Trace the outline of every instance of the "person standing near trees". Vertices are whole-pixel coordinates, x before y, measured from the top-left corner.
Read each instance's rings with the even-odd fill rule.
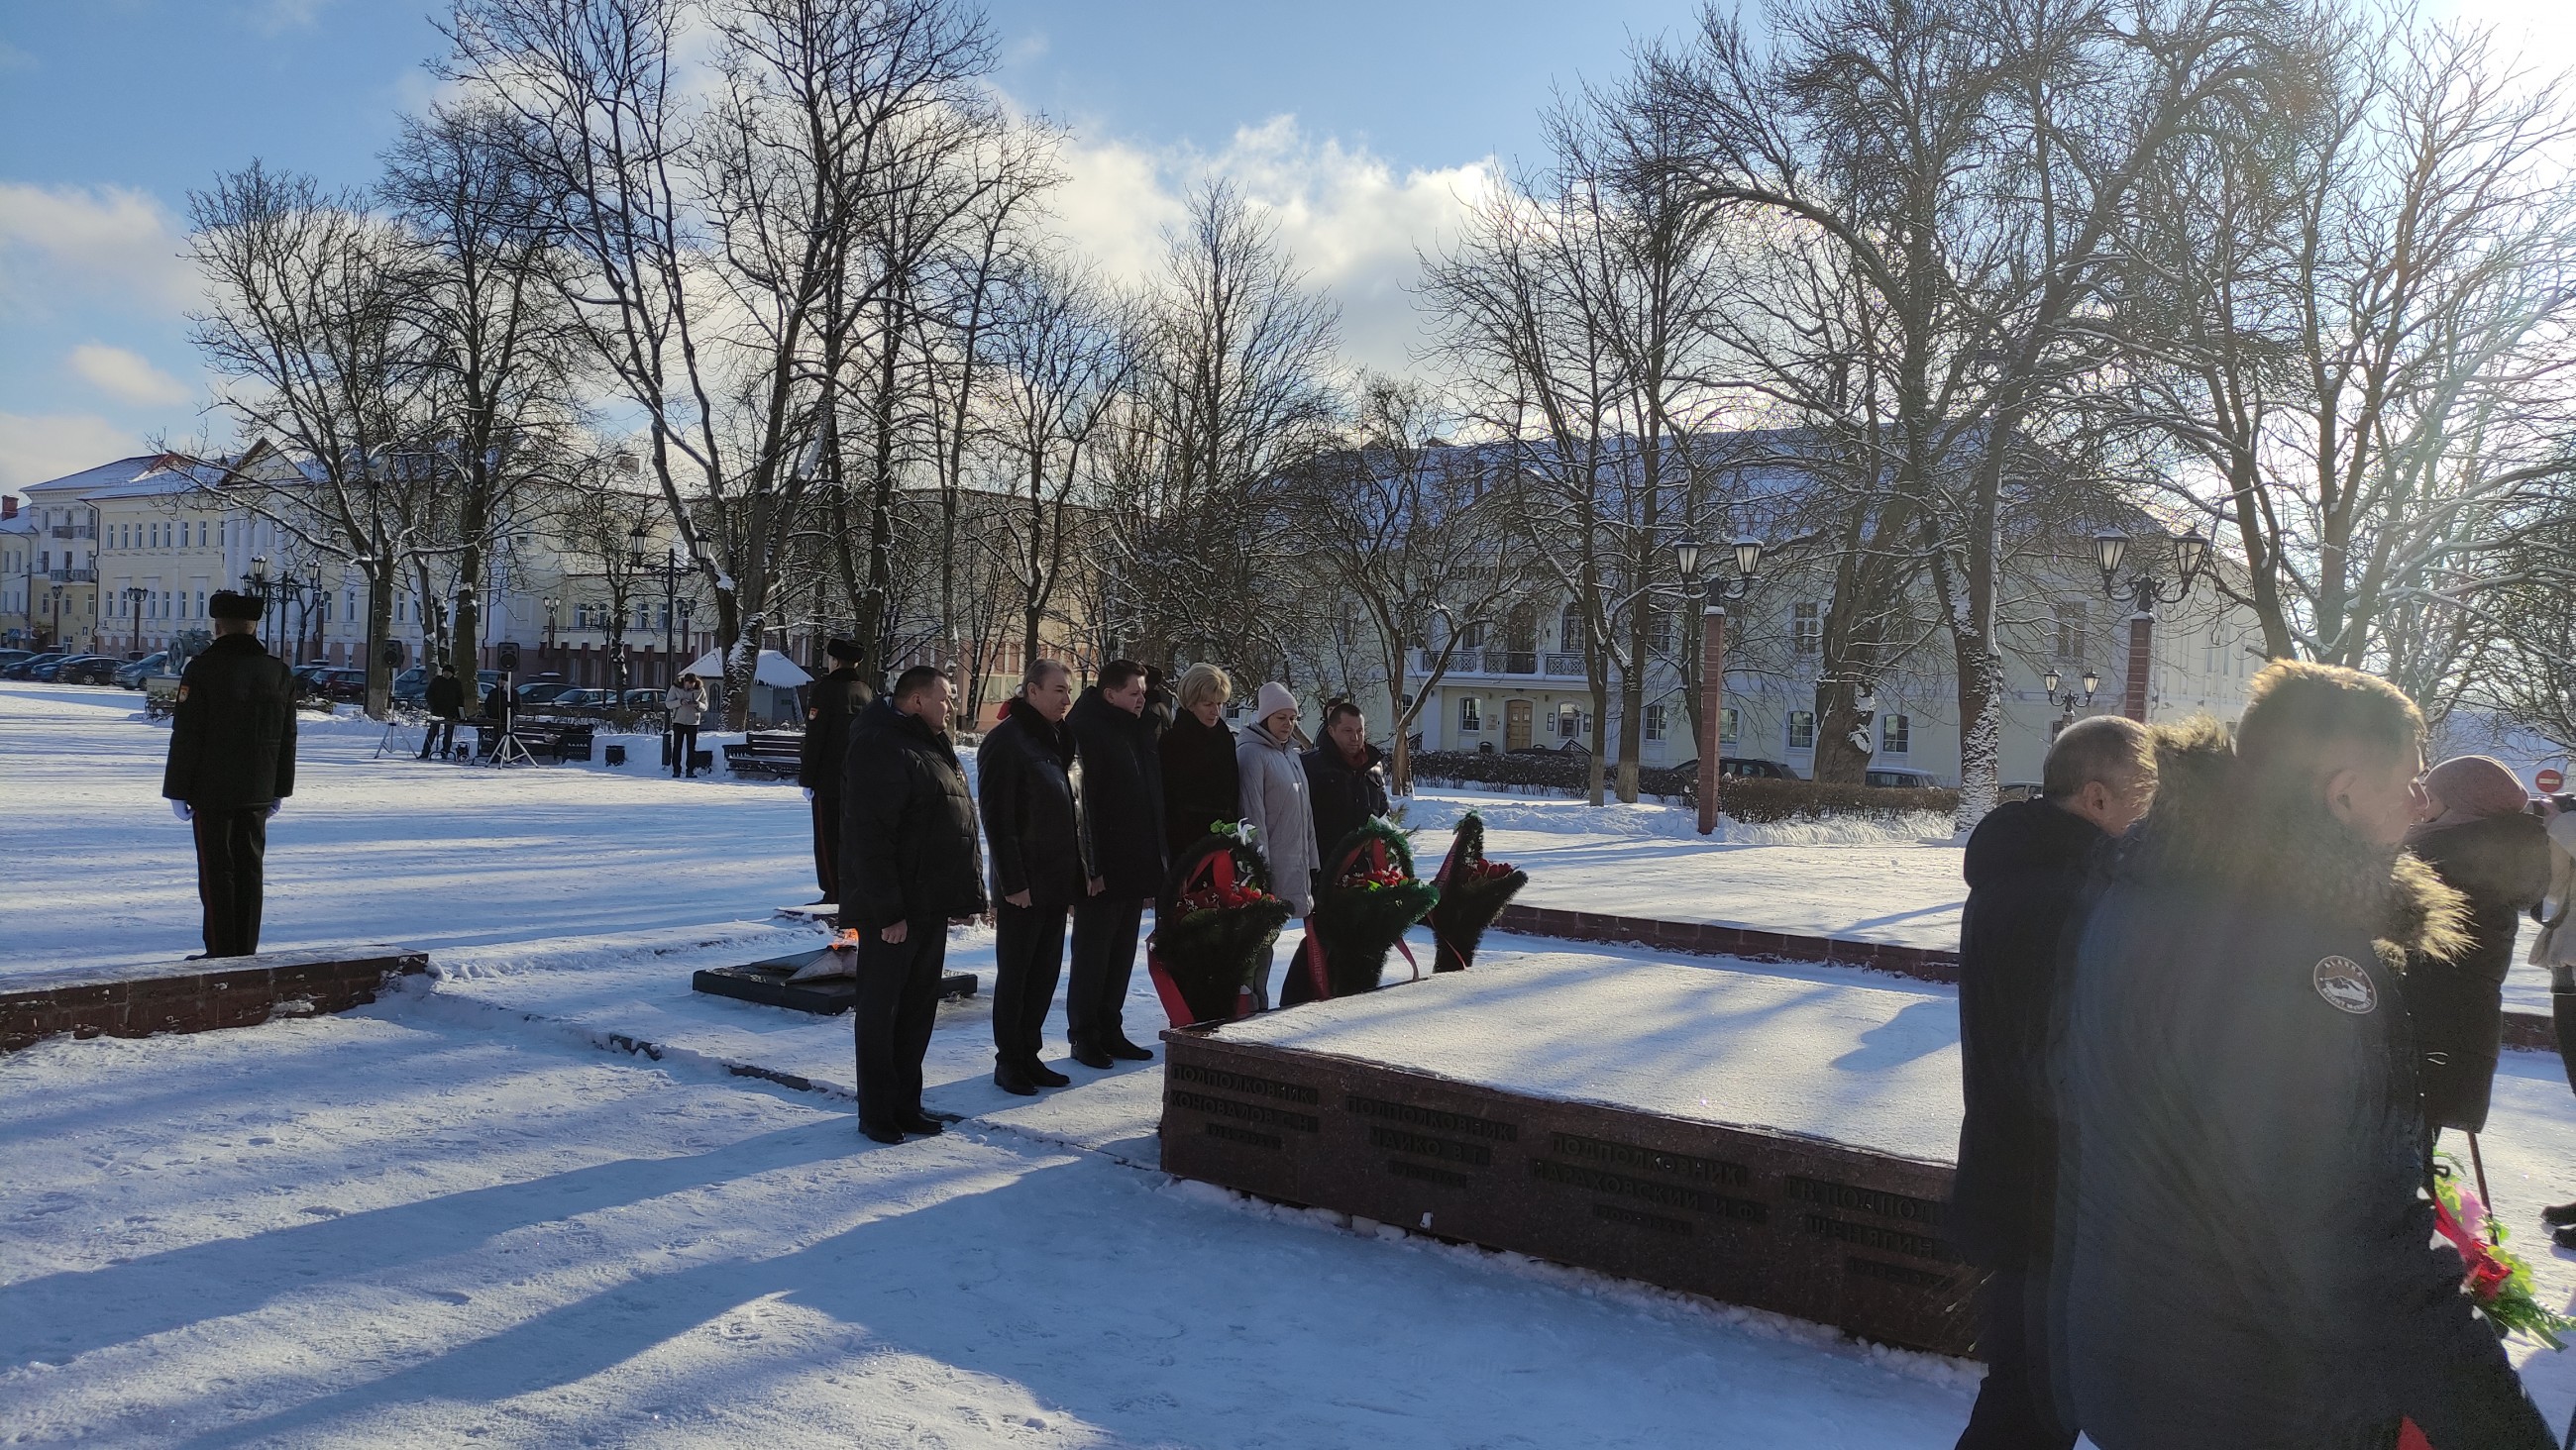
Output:
[[[293,789],[295,762],[294,682],[288,665],[266,652],[255,635],[263,600],[224,590],[209,600],[215,639],[188,667],[178,689],[162,793],[171,802],[174,815],[193,826],[202,914],[203,957],[224,958],[256,954],[262,917],[266,824]]]
[[[1318,862],[1310,786],[1296,746],[1298,706],[1284,683],[1264,683],[1257,696],[1258,719],[1241,734],[1237,750],[1242,822],[1253,831],[1252,841],[1271,877],[1271,892],[1289,904],[1293,917],[1302,918],[1312,912],[1314,877]],[[1267,960],[1254,986],[1259,1007],[1269,1005]]]
[[[1081,836],[1090,891],[1073,904],[1070,981],[1067,992],[1068,1035],[1074,1060],[1094,1069],[1108,1069],[1118,1060],[1150,1062],[1153,1052],[1131,1042],[1123,1032],[1123,1003],[1130,981],[1144,905],[1162,889],[1166,867],[1162,768],[1154,727],[1147,717],[1149,672],[1134,661],[1119,659],[1104,666],[1096,683],[1075,702],[1068,717],[1079,755]]]
[[[942,1126],[921,1110],[922,1065],[935,1020],[949,923],[970,920],[986,910],[974,803],[946,728],[954,698],[951,683],[934,667],[916,666],[899,675],[892,696],[865,709],[852,728],[844,772],[840,881],[836,892],[840,924],[859,937],[854,1023],[860,1127],[875,1142],[893,1143],[907,1134],[937,1134]]]
[[[693,778],[695,771],[693,761],[700,728],[708,703],[707,693],[701,679],[693,673],[684,673],[666,691],[664,701],[672,750],[671,761],[673,778]]]
[[[1233,687],[1228,674],[1217,666],[1200,662],[1184,672],[1177,693],[1178,708],[1159,743],[1163,787],[1164,837],[1168,859],[1178,859],[1221,822],[1240,821],[1242,809],[1236,738],[1222,716]]]
[[[990,850],[992,893],[995,899],[997,971],[993,1003],[996,1085],[1015,1095],[1033,1095],[1040,1086],[1063,1086],[1071,1080],[1042,1063],[1043,1024],[1061,974],[1068,909],[1100,887],[1085,871],[1075,780],[1077,752],[1073,733],[1065,723],[1074,699],[1070,668],[1059,659],[1032,660],[1019,693],[1003,705],[1000,720],[977,751],[981,815]]]
[[[1344,838],[1370,820],[1386,815],[1391,805],[1380,751],[1368,741],[1364,712],[1344,696],[1328,702],[1324,711],[1323,740],[1303,756],[1302,764],[1310,786],[1315,840],[1320,864]]]
[[[419,758],[425,760],[438,756],[442,758],[453,749],[455,728],[461,716],[464,702],[464,690],[452,664],[441,664],[425,690],[424,704],[430,718],[424,732],[424,744]]]
[[[800,747],[799,782],[811,807],[812,835],[820,902],[833,901],[839,882],[837,859],[841,822],[841,783],[851,723],[873,700],[873,692],[856,669],[861,652],[851,640],[832,640],[824,648],[836,666],[810,686],[804,735]]]

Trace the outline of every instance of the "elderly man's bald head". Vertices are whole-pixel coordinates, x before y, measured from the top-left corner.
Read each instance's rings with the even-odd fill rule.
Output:
[[[2043,769],[2042,798],[2087,819],[2111,835],[2120,835],[2144,813],[2153,794],[2154,774],[2147,732],[2142,725],[2123,716],[2097,716],[2076,722],[2061,732],[2053,743]]]

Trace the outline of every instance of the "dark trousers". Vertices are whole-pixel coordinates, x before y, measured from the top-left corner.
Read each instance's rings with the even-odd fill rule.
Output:
[[[864,929],[858,965],[854,1025],[859,1111],[863,1123],[891,1127],[920,1114],[924,1056],[931,1039],[939,1000],[947,933],[943,920],[909,922],[903,943],[887,944],[875,928]]]
[[[436,755],[442,756],[452,748],[457,720],[455,716],[432,716],[425,728],[424,744],[420,755],[420,759],[428,759]]]
[[[2075,1443],[2076,1431],[2059,1424],[2052,1384],[2046,1372],[2044,1314],[2040,1299],[2044,1285],[2021,1268],[1994,1271],[1980,1291],[1978,1352],[1988,1368],[1968,1425],[1956,1445],[1962,1450],[2066,1450]]]
[[[679,777],[689,771],[690,758],[696,751],[700,727],[693,725],[676,725],[669,726],[672,748],[671,762],[673,775]]]
[[[1068,910],[1063,905],[1016,907],[1004,902],[995,905],[997,973],[993,1003],[993,1032],[998,1059],[1017,1062],[1036,1060],[1041,1054],[1043,1025],[1061,973]]]
[[[811,811],[814,860],[821,901],[837,901],[839,895],[838,848],[841,826],[840,800],[838,794],[817,790],[810,804]]]
[[[204,943],[208,957],[230,957],[254,954],[258,949],[264,882],[266,806],[223,809],[193,808],[192,819],[196,848]]]
[[[1130,982],[1145,900],[1086,896],[1073,907],[1070,980],[1067,993],[1068,1037],[1074,1045],[1108,1046],[1123,1041],[1123,1002]]]

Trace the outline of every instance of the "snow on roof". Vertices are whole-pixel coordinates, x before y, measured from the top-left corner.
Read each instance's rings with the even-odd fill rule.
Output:
[[[160,453],[123,458],[22,488],[32,498],[40,491],[49,495],[68,494],[78,501],[169,495],[217,485],[222,477],[222,465],[192,460],[176,454]]]

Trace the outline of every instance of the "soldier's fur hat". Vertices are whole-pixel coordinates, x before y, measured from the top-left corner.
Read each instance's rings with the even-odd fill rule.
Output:
[[[862,650],[858,644],[850,640],[836,639],[826,643],[825,652],[831,659],[845,663],[855,663],[861,658]]]
[[[256,622],[264,613],[264,601],[257,596],[231,591],[218,591],[209,600],[208,609],[210,618]]]

